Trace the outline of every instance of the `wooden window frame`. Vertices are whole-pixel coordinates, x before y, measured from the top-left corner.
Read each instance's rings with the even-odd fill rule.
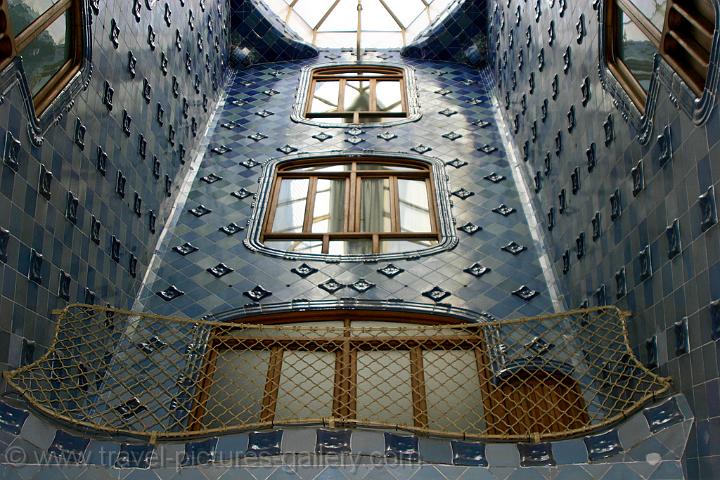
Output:
[[[407,87],[403,68],[375,66],[338,66],[336,67],[324,67],[313,70],[304,110],[306,119],[331,119],[342,118],[353,124],[360,124],[361,119],[399,118],[408,118],[408,106]],[[369,81],[369,110],[364,111],[344,112],[344,97],[347,80],[356,81]],[[337,112],[312,112],[311,109],[317,84],[324,81],[339,81]],[[376,88],[377,82],[397,82],[400,88],[402,108],[400,112],[385,112],[377,111],[377,101]],[[346,73],[360,73],[360,75],[350,77],[342,75]]]
[[[270,201],[262,231],[261,242],[269,240],[322,240],[322,254],[329,254],[329,241],[347,239],[370,239],[372,243],[372,254],[381,254],[380,247],[382,240],[430,240],[441,241],[435,190],[431,165],[416,161],[368,156],[358,158],[340,157],[333,159],[324,159],[320,162],[310,159],[283,164],[276,171],[269,197]],[[318,179],[346,179],[344,224],[344,232],[313,233],[311,220],[314,209],[315,187]],[[360,198],[361,184],[362,178],[386,178],[390,180],[391,210],[392,232],[360,232],[360,219],[361,203]],[[399,196],[396,182],[400,179],[424,179],[426,183],[431,228],[430,232],[400,232]],[[309,179],[308,192],[306,197],[305,212],[302,232],[272,232],[281,183],[284,178]],[[336,172],[306,171],[298,171],[293,169],[316,165],[348,165],[352,165],[349,170]],[[371,163],[387,165],[412,166],[414,170],[371,170],[357,169],[357,163]]]
[[[349,311],[337,310],[322,312],[297,312],[266,318],[247,318],[239,319],[243,324],[276,325],[323,321],[342,321],[344,328],[343,338],[320,338],[306,339],[295,337],[268,337],[265,341],[252,338],[233,336],[231,328],[214,329],[209,340],[210,347],[203,361],[199,393],[195,398],[190,417],[189,431],[204,430],[204,416],[217,365],[220,350],[266,351],[268,342],[272,344],[263,393],[260,422],[265,424],[274,422],[282,373],[283,351],[327,352],[336,354],[333,393],[332,417],[352,422],[357,417],[357,353],[365,351],[405,351],[409,354],[412,413],[414,428],[427,429],[429,424],[423,360],[422,352],[440,349],[474,351],[484,407],[489,412],[492,400],[489,380],[493,375],[487,353],[487,345],[483,332],[468,336],[464,342],[453,341],[449,344],[441,339],[402,337],[395,342],[370,338],[350,338],[350,330],[353,321],[367,321],[369,312],[373,321],[403,323],[411,325],[450,325],[464,323],[454,318],[423,314],[357,310]],[[393,350],[394,343],[410,346],[407,350]]]
[[[702,95],[708,74],[709,60],[702,57],[690,43],[678,33],[674,26],[676,17],[681,17],[696,29],[685,33],[692,38],[694,32],[699,32],[707,45],[712,45],[714,21],[698,17],[697,12],[694,16],[676,0],[666,0],[666,10],[663,30],[659,30],[630,0],[607,0],[605,16],[606,27],[605,58],[609,69],[625,90],[640,112],[644,114],[647,94],[625,63],[619,58],[619,35],[621,30],[620,11],[624,12],[636,26],[655,47],[658,53],[686,83],[696,96]],[[691,61],[704,67],[704,74],[700,75],[695,71],[682,65],[675,58],[669,47],[674,42],[681,45],[693,59]]]
[[[50,26],[55,21],[67,12],[70,16],[70,31],[71,53],[69,59],[43,87],[43,88],[32,97],[36,116],[40,116],[49,106],[80,70],[82,65],[83,51],[82,18],[82,0],[60,0],[44,12],[15,37],[12,33],[11,22],[9,11],[2,12],[7,15],[7,30],[2,34],[8,36],[12,47],[10,56],[2,59],[0,68],[4,68],[16,57],[22,55],[24,49]]]

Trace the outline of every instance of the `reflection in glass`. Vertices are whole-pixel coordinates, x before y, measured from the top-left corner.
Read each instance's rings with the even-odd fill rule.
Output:
[[[619,57],[627,67],[646,93],[648,92],[653,70],[654,56],[657,52],[656,48],[650,41],[624,12],[620,10],[621,22],[621,28],[619,32]]]
[[[340,232],[344,231],[345,213],[345,187],[346,181],[343,179],[318,179],[314,207],[311,230],[314,233]]]
[[[413,420],[410,357],[408,351],[369,351],[357,353],[357,419],[370,419],[381,422],[412,424]],[[386,368],[378,369],[377,365],[382,365]]]
[[[303,227],[307,194],[309,183],[309,179],[283,179],[280,186],[272,231],[275,232],[301,232]]]
[[[324,165],[320,164],[316,165],[309,165],[298,167],[292,168],[288,168],[287,171],[304,171],[327,172],[334,172],[351,171],[351,164],[347,163],[347,164]]]
[[[361,232],[388,232],[392,230],[391,214],[390,187],[389,179],[370,179],[366,178],[362,180],[361,188],[360,229]]]
[[[400,165],[383,164],[361,163],[357,163],[357,170],[387,170],[392,171],[415,170],[420,170],[423,168],[413,165],[406,164]]]
[[[207,410],[205,428],[216,428],[235,423],[248,423],[259,422],[261,413],[264,390],[263,382],[256,381],[260,372],[267,372],[270,356],[270,351],[241,351],[225,350],[218,353],[216,367],[206,406]],[[227,385],[232,385],[239,387],[228,391]]]
[[[405,232],[429,232],[432,230],[431,223],[427,188],[425,180],[398,179],[399,210],[400,218],[400,231]]]
[[[300,240],[266,240],[265,245],[270,248],[283,251],[287,251],[301,253],[311,253],[313,254],[322,253],[322,240],[308,240],[304,241]]]
[[[9,11],[11,22],[12,31],[14,36],[18,35],[42,14],[60,0],[11,0],[9,3]]]
[[[332,255],[355,255],[372,254],[372,239],[352,239],[350,240],[333,240],[329,241],[329,248],[328,253]]]
[[[400,83],[395,81],[381,81],[376,84],[377,111],[386,112],[402,112],[402,103]]]
[[[401,240],[387,240],[381,241],[381,253],[397,253],[420,250],[428,248],[437,244],[437,240]]]
[[[664,24],[667,0],[630,0],[637,9],[659,30],[662,31]]]
[[[334,352],[287,351],[283,353],[280,384],[279,384],[275,420],[303,418],[313,418],[328,417],[332,415],[333,395],[336,356]]]
[[[370,108],[370,81],[347,81],[346,85],[344,101],[344,107],[345,111],[368,111]]]
[[[52,23],[46,30],[41,33],[24,48],[21,53],[23,64],[30,88],[33,95],[37,94],[71,57],[71,28],[69,12],[65,12]]]
[[[336,112],[338,109],[339,87],[339,81],[323,81],[316,83],[315,91],[313,97],[310,111],[314,113],[327,113]]]

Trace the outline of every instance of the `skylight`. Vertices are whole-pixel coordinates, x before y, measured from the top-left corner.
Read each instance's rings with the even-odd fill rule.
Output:
[[[446,11],[453,0],[264,0],[268,5],[283,21],[306,41],[320,48],[333,48],[356,47],[359,41],[363,48],[398,48],[408,44],[422,31]]]

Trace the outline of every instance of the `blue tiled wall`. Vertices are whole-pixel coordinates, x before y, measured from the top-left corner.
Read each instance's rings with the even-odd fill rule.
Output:
[[[318,53],[314,47],[303,42],[301,38],[286,25],[260,0],[230,0],[231,16],[230,40],[234,47],[238,47],[236,61],[245,65],[249,64],[304,59],[315,57]]]
[[[487,61],[488,53],[488,19],[490,15],[491,2],[484,0],[457,0],[448,6],[447,11],[441,14],[435,22],[422,32],[418,36],[413,42],[401,50],[403,56],[420,59],[462,62],[474,65],[482,65]]]
[[[136,11],[131,0],[105,0],[92,12],[93,72],[88,88],[77,96],[69,111],[47,133],[41,147],[32,146],[26,130],[27,120],[19,87],[10,88],[0,106],[0,152],[4,152],[8,132],[21,143],[17,173],[6,164],[0,165],[0,227],[9,232],[6,256],[0,264],[0,366],[6,368],[39,357],[55,334],[50,311],[67,303],[88,301],[131,307],[176,193],[221,92],[225,67],[227,5],[221,0],[198,2],[175,0],[155,3],[153,9],[140,0]],[[52,172],[49,199],[38,193],[41,168]],[[70,191],[78,200],[77,220],[74,224],[65,214]],[[42,254],[38,277],[30,279],[32,252]],[[114,91],[111,110],[103,101],[106,81]],[[90,238],[94,218],[101,223],[98,244]],[[98,169],[99,148],[108,155],[104,175]],[[77,124],[85,126],[84,147],[76,141]],[[116,191],[118,176],[125,181],[124,199]],[[128,68],[130,54],[136,59],[134,78]],[[117,45],[113,45],[112,24],[119,26]],[[127,135],[122,129],[125,116],[132,118]],[[119,241],[117,259],[113,258],[113,240]],[[149,27],[155,32],[154,47],[149,44]],[[147,142],[144,155],[140,153],[141,137]],[[167,57],[167,72],[163,68],[163,57]],[[187,116],[182,106],[187,102]]]
[[[170,229],[167,240],[160,250],[158,266],[140,299],[147,311],[196,317],[239,307],[252,302],[247,294],[259,285],[270,294],[261,303],[276,303],[299,299],[330,300],[348,297],[367,299],[395,299],[435,304],[426,294],[436,286],[450,294],[440,302],[506,318],[552,311],[553,305],[536,249],[502,144],[488,90],[494,88],[489,73],[458,64],[408,61],[416,69],[422,118],[416,122],[385,128],[365,128],[354,134],[346,128],[324,128],[290,121],[301,67],[318,62],[354,62],[350,53],[321,52],[319,60],[254,66],[237,72],[214,130],[209,135],[210,142],[184,206],[178,210],[177,224]],[[219,229],[233,223],[245,228],[253,210],[262,164],[271,158],[285,157],[285,151],[299,153],[372,150],[432,156],[450,164],[445,167],[451,193],[463,188],[473,194],[467,198],[460,192],[451,196],[456,229],[470,222],[483,228],[474,234],[458,230],[459,246],[433,256],[391,262],[405,271],[391,279],[379,271],[389,263],[332,263],[306,261],[320,271],[304,279],[292,271],[302,263],[254,253],[244,246],[245,231],[229,234]],[[365,61],[403,62],[397,53],[367,53]],[[524,285],[540,294],[526,301],[511,293]],[[491,269],[479,279],[465,271],[476,262]],[[184,294],[167,302],[158,293],[173,286]],[[233,270],[218,279],[207,270],[222,263]],[[513,241],[527,249],[517,255],[503,251],[502,247]],[[173,249],[188,242],[199,249],[184,256]],[[322,286],[332,279],[345,287],[331,292]],[[365,291],[350,286],[362,278],[373,286]],[[197,217],[190,210],[201,205],[211,212]],[[512,208],[504,215],[493,210],[503,204]],[[484,178],[495,172],[497,183]]]
[[[720,187],[720,165],[718,161],[720,112],[716,108],[705,124],[697,126],[682,107],[683,88],[670,74],[658,79],[658,91],[650,97],[655,104],[649,141],[642,146],[635,137],[640,133],[615,106],[616,98],[604,89],[599,74],[599,2],[529,2],[515,0],[497,3],[496,14],[491,20],[498,89],[498,100],[525,167],[526,181],[538,189],[535,197],[553,262],[571,306],[612,302],[635,313],[629,324],[631,344],[646,364],[673,378],[677,389],[686,395],[697,415],[697,434],[691,438],[686,467],[690,478],[719,478],[720,460],[717,450],[720,414],[718,369],[717,314],[710,303],[720,298],[720,226],[703,224],[702,195]],[[677,220],[680,242],[676,252],[666,230]],[[560,206],[563,190],[567,205]]]

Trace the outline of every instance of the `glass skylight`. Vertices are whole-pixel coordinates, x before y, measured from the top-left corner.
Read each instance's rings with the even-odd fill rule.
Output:
[[[448,9],[449,5],[455,0],[264,0],[273,12],[306,41],[320,48],[332,48],[355,47],[359,38],[363,48],[398,48],[408,44],[423,30]],[[358,37],[358,24],[360,29]]]

